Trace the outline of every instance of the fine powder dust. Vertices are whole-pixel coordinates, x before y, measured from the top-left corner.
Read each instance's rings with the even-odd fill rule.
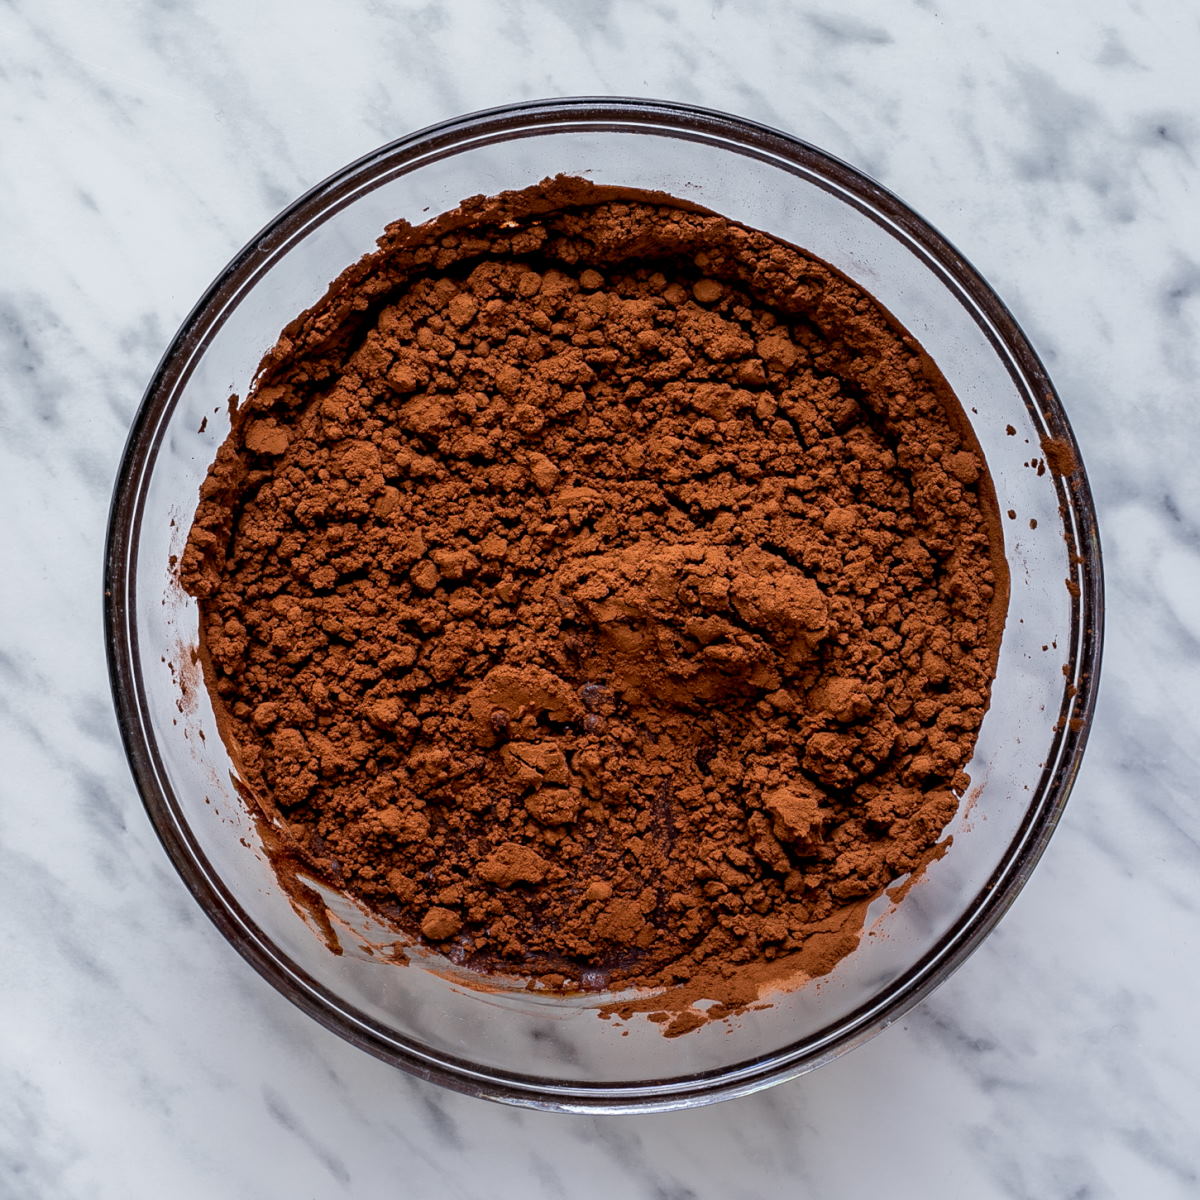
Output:
[[[824,263],[774,239],[668,197],[604,189],[563,177],[523,192],[474,199],[421,228],[399,222],[279,337],[210,469],[180,569],[183,586],[199,600],[206,678],[243,783],[276,833],[315,874],[458,964],[556,991],[654,988],[641,1006],[676,1034],[756,1001],[765,985],[823,974],[857,944],[867,901],[938,853],[988,701],[1008,591],[991,483],[963,412],[932,362],[874,299]]]

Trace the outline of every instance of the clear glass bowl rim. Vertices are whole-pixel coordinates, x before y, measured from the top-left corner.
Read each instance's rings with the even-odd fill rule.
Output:
[[[1097,694],[1103,630],[1103,590],[1100,540],[1090,487],[1084,468],[1056,480],[1078,593],[1073,600],[1068,683],[1056,740],[1024,819],[993,875],[935,947],[865,1005],[813,1036],[758,1059],[703,1074],[618,1083],[570,1083],[497,1072],[404,1043],[321,987],[277,950],[246,915],[188,835],[187,822],[161,768],[142,691],[136,630],[136,553],[143,492],[173,406],[172,394],[184,383],[229,310],[278,254],[358,194],[422,160],[455,152],[469,145],[570,128],[652,133],[714,143],[785,165],[897,232],[987,323],[989,337],[1022,391],[1035,423],[1078,453],[1077,443],[1046,370],[1010,312],[976,270],[949,242],[887,189],[823,150],[783,132],[724,112],[668,101],[621,97],[576,97],[515,103],[450,119],[388,143],[331,175],[282,211],[227,264],[187,316],[158,364],[135,415],[114,487],[105,551],[104,620],[110,683],[124,748],[142,801],[167,855],[208,917],[251,965],[290,1001],[351,1043],[415,1075],[473,1096],[550,1110],[594,1113],[673,1110],[749,1093],[820,1066],[873,1036],[917,1004],[965,961],[1012,903],[1043,853],[1065,805],[1081,763]]]

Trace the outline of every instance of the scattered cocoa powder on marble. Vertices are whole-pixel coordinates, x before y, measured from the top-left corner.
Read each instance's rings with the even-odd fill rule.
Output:
[[[280,836],[322,878],[458,963],[558,990],[668,989],[676,1002],[638,1001],[674,1035],[752,1004],[783,974],[822,975],[856,946],[869,898],[930,858],[955,810],[989,694],[1008,593],[991,479],[960,407],[931,360],[870,296],[824,263],[771,237],[665,196],[620,192],[562,178],[523,192],[473,199],[424,227],[398,223],[280,336],[206,477],[180,573],[198,601],[208,682],[236,763]]]

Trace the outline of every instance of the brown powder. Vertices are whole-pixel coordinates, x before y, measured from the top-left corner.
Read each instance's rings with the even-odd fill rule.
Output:
[[[659,988],[637,1007],[666,1014],[664,1032],[683,1033],[705,1019],[691,1004],[714,999],[716,1017],[746,1007],[782,977],[822,975],[856,945],[868,899],[938,851],[988,699],[1008,591],[994,497],[976,441],[939,371],[875,301],[824,263],[772,238],[666,197],[626,194],[562,178],[526,192],[473,200],[423,228],[398,223],[280,336],[206,478],[180,574],[199,603],[208,682],[236,763],[276,833],[311,869],[397,927],[481,971],[501,970],[553,989]]]
[[[1073,448],[1069,442],[1064,439],[1046,436],[1041,439],[1041,445],[1047,462],[1054,473],[1060,476],[1067,476],[1078,470],[1079,463]]]

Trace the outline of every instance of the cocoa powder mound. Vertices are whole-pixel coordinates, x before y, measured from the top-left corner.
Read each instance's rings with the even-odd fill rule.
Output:
[[[670,1034],[702,1021],[692,1000],[717,1000],[711,1017],[752,1003],[772,978],[825,973],[856,944],[867,900],[929,858],[956,809],[994,671],[1008,590],[992,485],[964,415],[934,364],[873,298],[824,263],[768,236],[672,199],[558,179],[520,193],[471,200],[425,227],[398,223],[281,335],[209,471],[181,566],[182,583],[199,601],[206,676],[233,757],[267,819],[313,871],[410,935],[483,972],[503,971],[552,989],[674,988],[681,1005],[654,1000]]]

